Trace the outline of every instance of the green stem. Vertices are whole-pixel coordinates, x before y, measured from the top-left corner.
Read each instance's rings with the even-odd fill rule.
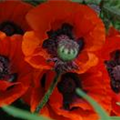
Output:
[[[49,88],[40,102],[35,111],[35,113],[39,113],[39,112],[45,105],[48,101],[52,93],[58,82],[58,79],[60,75],[60,73],[56,73],[56,75],[54,79]]]
[[[76,91],[77,94],[81,97],[88,101],[88,104],[89,102],[91,106],[92,104],[92,106],[96,112],[97,112],[100,117],[100,119],[98,120],[111,120],[111,119],[106,112],[98,103],[99,102],[97,102],[92,98],[85,93],[79,88],[77,88]]]
[[[100,5],[100,17],[102,17],[103,7],[105,0],[101,0]]]
[[[102,9],[104,4],[105,0],[101,0],[101,2],[99,4],[100,9]]]
[[[86,1],[84,0],[82,1],[83,2],[81,3],[86,5]]]

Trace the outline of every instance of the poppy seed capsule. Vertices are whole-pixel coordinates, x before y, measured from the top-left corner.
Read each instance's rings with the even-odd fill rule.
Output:
[[[72,40],[60,40],[58,46],[57,52],[60,59],[67,62],[67,61],[71,61],[76,58],[77,54],[78,56],[79,49],[79,45],[77,44],[78,43]]]

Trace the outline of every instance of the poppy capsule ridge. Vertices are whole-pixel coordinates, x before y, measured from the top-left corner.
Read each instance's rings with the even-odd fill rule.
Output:
[[[71,61],[76,58],[77,55],[79,51],[79,45],[77,44],[78,43],[72,40],[63,40],[59,42],[57,51],[58,53],[58,55],[60,58],[61,59],[64,61]]]

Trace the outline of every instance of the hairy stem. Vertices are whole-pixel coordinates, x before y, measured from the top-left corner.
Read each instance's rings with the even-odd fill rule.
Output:
[[[40,111],[45,105],[48,101],[52,93],[58,82],[58,79],[60,75],[60,73],[56,73],[56,75],[49,88],[40,102],[35,111],[37,113],[41,112]]]
[[[102,16],[103,8],[105,0],[101,0],[100,5],[100,18]]]

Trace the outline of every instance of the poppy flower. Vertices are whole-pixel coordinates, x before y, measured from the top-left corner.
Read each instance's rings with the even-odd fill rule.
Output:
[[[103,44],[105,40],[105,31],[104,26],[101,20],[97,15],[96,12],[89,7],[88,6],[77,3],[72,2],[68,0],[56,1],[48,0],[50,1],[45,2],[41,4],[29,11],[26,17],[29,25],[30,25],[33,30],[34,31],[26,32],[24,36],[24,40],[22,46],[23,51],[25,55],[25,60],[29,63],[34,67],[36,68],[50,70],[48,69],[53,69],[56,71],[60,71],[64,72],[69,71],[75,71],[78,73],[82,73],[84,72],[92,66],[94,66],[97,64],[98,60],[94,54],[93,55],[93,51],[98,50]]]
[[[31,30],[25,19],[25,16],[29,10],[33,8],[33,6],[24,2],[18,0],[16,1],[11,1],[8,0],[0,2],[0,31],[7,33],[5,34],[9,36],[10,36],[14,34],[24,34],[25,31],[30,30]]]
[[[105,43],[103,47],[99,52],[98,50],[97,56],[99,57],[99,61],[100,60],[103,67],[101,67],[103,72],[103,74],[105,74],[108,80],[109,79],[110,81],[111,89],[113,93],[111,97],[112,97],[112,105],[113,109],[112,110],[112,114],[120,115],[120,110],[119,112],[120,106],[119,107],[118,102],[120,102],[120,35],[118,31],[113,28],[110,28],[110,29],[108,33],[108,37],[107,35]]]
[[[57,85],[49,99],[49,100],[46,105],[42,108],[40,112],[41,114],[54,119],[61,120],[61,119],[66,120],[76,120],[74,119],[81,120],[97,120],[98,118],[98,116],[93,109],[90,104],[81,97],[78,97],[78,96],[75,91],[75,89],[79,87],[80,88],[87,94],[93,98],[109,113],[110,113],[111,109],[111,95],[109,94],[110,92],[110,84],[108,79],[104,78],[104,75],[103,77],[102,72],[98,71],[98,67],[90,69],[87,72],[80,74],[69,72],[62,74]],[[49,86],[55,76],[55,72],[51,71],[40,71],[42,72],[36,71],[38,72],[34,72],[34,84],[32,89],[31,87],[31,94],[29,89],[29,94],[25,94],[31,96],[25,97],[28,99],[26,100],[31,106],[31,111],[34,112],[34,111],[43,97]]]
[[[4,33],[0,32],[0,106],[2,106],[4,104],[10,104],[20,97],[26,92],[30,85],[31,84],[32,68],[29,64],[24,61],[24,56],[21,49],[22,37],[23,36],[15,35],[14,35],[10,37],[6,36]]]

